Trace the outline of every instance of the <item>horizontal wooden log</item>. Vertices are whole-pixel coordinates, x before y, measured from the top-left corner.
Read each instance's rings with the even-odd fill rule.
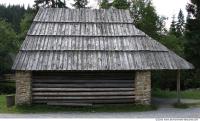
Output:
[[[107,95],[107,96],[111,95],[110,96],[114,95],[117,96],[129,95],[133,95],[136,94],[132,91],[127,91],[125,92],[33,92],[32,95],[35,96],[99,96],[103,95],[101,96]]]
[[[54,102],[47,102],[47,105],[62,106],[92,106],[92,104],[86,103],[70,103],[64,102],[66,103]]]
[[[109,71],[99,72],[92,71],[94,72],[89,72],[83,71],[85,72],[33,72],[33,80],[43,79],[47,80],[45,79],[53,80],[51,79],[60,80],[81,80],[79,79],[86,80],[90,80],[92,81],[97,79],[98,80],[134,80],[134,72],[132,71],[127,72],[121,71]]]
[[[83,92],[86,91],[134,91],[134,88],[32,88],[32,91],[60,91],[58,92],[65,91],[70,91],[68,92],[79,91]]]
[[[40,79],[33,79],[33,81],[31,82],[36,83],[132,83],[135,81],[133,80],[69,80],[63,79],[64,80],[57,79],[59,80],[53,79],[54,80],[50,79],[42,79],[44,80]]]
[[[110,84],[102,83],[100,84],[32,84],[33,87],[42,88],[85,88],[87,87],[92,88],[99,87],[97,88],[101,87],[105,87],[103,88],[109,87],[113,87],[113,88],[117,87],[121,88],[119,87],[123,88],[125,87],[129,88],[134,87],[133,83],[129,84]]]
[[[79,79],[88,80],[93,80],[97,79],[104,80],[134,80],[134,76],[133,75],[129,76],[131,75],[124,76],[119,74],[120,75],[110,75],[108,76],[104,74],[105,75],[98,75],[100,76],[94,75],[83,75],[85,76],[79,75],[81,76],[77,75],[79,74],[71,75],[61,76],[63,75],[59,76],[59,75],[57,76],[53,74],[52,75],[42,76],[34,76],[33,78],[34,80],[41,79],[54,79],[58,80],[56,79],[62,80],[66,80],[64,79],[69,80],[81,80]]]
[[[33,96],[33,99],[37,99],[50,100],[52,99],[59,100],[57,99],[62,100],[81,100],[84,99],[82,100],[89,99],[132,99],[130,98],[134,99],[136,97],[134,96],[100,96],[86,97],[45,97]]]
[[[96,99],[92,100],[91,99],[89,100],[45,100],[33,99],[33,103],[46,104],[47,102],[51,102],[66,103],[85,103],[100,104],[123,104],[134,103],[135,100],[133,99],[108,99],[100,100],[102,99],[94,100]]]

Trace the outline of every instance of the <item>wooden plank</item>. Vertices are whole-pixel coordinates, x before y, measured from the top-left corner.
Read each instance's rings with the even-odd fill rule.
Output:
[[[180,70],[177,70],[177,103],[180,104],[181,103],[180,96]]]
[[[72,91],[70,92],[77,91],[83,91],[81,92],[86,91],[134,91],[134,88],[32,88],[32,91]]]
[[[96,88],[94,87],[99,88],[104,87],[104,88],[108,87],[112,87],[114,88],[119,87],[123,88],[128,87],[130,88],[133,87],[133,84],[129,83],[131,84],[108,84],[104,83],[98,84],[99,83],[95,84],[90,84],[85,83],[81,84],[32,84],[33,88],[35,87],[40,88],[64,88],[68,87],[71,88],[69,87],[73,88],[71,87],[78,88],[85,88],[83,87]]]
[[[92,106],[92,104],[86,103],[70,103],[64,102],[66,103],[54,102],[47,102],[47,105],[62,106]]]
[[[32,96],[54,96],[52,95],[57,96],[62,96],[60,95],[67,96],[85,96],[83,95],[90,96],[97,96],[112,95],[120,96],[127,95],[132,95],[132,97],[135,93],[132,91],[126,91],[122,92],[35,92],[31,93],[34,95]]]
[[[87,74],[89,75],[82,75],[78,73],[76,74],[78,75],[71,74],[73,75],[67,75],[66,73],[66,76],[58,75],[60,74],[56,75],[52,75],[54,74],[48,76],[44,75],[45,76],[37,76],[33,77],[33,80],[52,80],[53,83],[53,80],[67,80],[76,82],[75,80],[79,81],[77,80],[91,81],[92,83],[93,79],[95,83],[95,80],[102,80],[102,81],[104,80],[109,82],[111,80],[116,80],[116,82],[121,82],[125,81],[125,82],[129,80],[134,80],[134,72],[132,72],[132,75],[119,75],[121,74],[117,75],[116,73],[116,77],[114,77],[115,75],[110,74],[110,76],[108,75],[103,75],[99,74],[93,75]],[[127,77],[118,77],[120,76],[129,76]]]
[[[52,80],[46,79],[34,79],[33,78],[32,83],[37,83],[35,84],[40,83],[38,84],[43,83],[58,83],[56,84],[61,83],[93,83],[91,84],[96,83],[132,83],[135,81],[133,80],[75,80],[69,79],[71,80],[62,79],[64,80],[58,79],[50,79]],[[134,76],[134,73],[133,74]]]
[[[95,100],[96,99],[92,100],[38,100],[34,99],[33,102],[34,103],[43,103],[52,102],[56,102],[54,101],[61,103],[85,103],[100,104],[123,104],[134,103],[135,100],[133,99],[112,99],[114,100],[110,99],[100,100],[101,99]]]
[[[112,80],[134,80],[134,75],[133,77],[134,72],[133,71],[123,72],[122,71],[116,72],[111,72],[113,71],[108,72],[104,71],[105,72],[45,72],[47,73],[43,72],[37,72],[33,73],[33,80],[39,79],[40,80],[44,80],[42,79],[48,80],[46,79],[53,80],[51,79],[60,80],[89,80],[93,81],[91,80],[109,80],[107,81]],[[69,57],[68,55],[67,57]]]
[[[86,98],[86,96],[82,97],[77,97],[79,96],[73,97],[45,97],[33,96],[33,99],[38,99],[49,100],[54,99],[52,100],[56,99],[55,100],[57,99],[62,100],[80,100],[84,99],[82,100],[87,99],[133,99],[136,97],[134,96],[97,96],[99,97],[95,96],[91,97],[87,96]]]

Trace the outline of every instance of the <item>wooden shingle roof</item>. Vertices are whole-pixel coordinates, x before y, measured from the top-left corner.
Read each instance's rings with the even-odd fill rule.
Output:
[[[53,8],[41,8],[38,12],[30,28],[13,65],[12,69],[17,70],[25,70],[29,71],[38,70],[42,71],[51,70],[61,71],[62,70],[157,70],[164,69],[168,70],[185,69],[192,69],[193,65],[177,55],[158,42],[154,40],[138,29],[132,24],[133,21],[128,11],[124,10],[110,9],[106,10],[100,9],[75,9]]]

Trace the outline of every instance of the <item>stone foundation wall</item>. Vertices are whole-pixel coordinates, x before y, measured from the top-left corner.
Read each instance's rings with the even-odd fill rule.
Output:
[[[16,100],[15,98],[16,102],[16,105],[30,105],[31,103],[31,72],[19,71],[17,71],[16,74]]]
[[[142,104],[147,105],[151,104],[151,72],[149,71],[137,71],[135,75],[135,96],[136,96],[135,98],[136,104]]]

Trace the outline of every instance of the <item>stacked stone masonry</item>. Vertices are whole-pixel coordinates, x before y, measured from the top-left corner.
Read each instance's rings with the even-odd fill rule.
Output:
[[[16,105],[30,105],[31,103],[31,72],[19,71],[17,71],[16,74],[16,100],[15,98],[16,102]]]
[[[136,104],[140,104],[149,105],[151,102],[151,72],[149,71],[136,71],[135,78],[135,100]],[[25,104],[30,105],[32,102],[31,82],[31,72],[19,71],[17,71],[16,74],[16,104],[19,105],[23,105]]]
[[[135,100],[136,104],[140,104],[149,105],[151,102],[151,72],[149,71],[137,71],[135,77],[135,97],[136,95]]]

